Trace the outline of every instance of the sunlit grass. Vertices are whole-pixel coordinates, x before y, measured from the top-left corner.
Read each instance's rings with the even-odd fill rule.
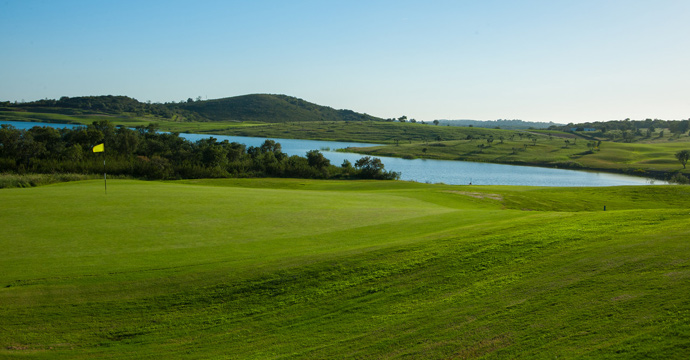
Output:
[[[111,181],[107,196],[100,181],[71,182],[34,188],[0,190],[1,246],[0,271],[0,355],[36,358],[369,358],[570,358],[577,357],[614,358],[648,357],[683,358],[690,345],[690,299],[690,249],[687,245],[690,190],[681,186],[627,187],[567,189],[523,187],[430,185],[406,182],[346,181],[318,181],[294,179],[218,179],[171,182]]]

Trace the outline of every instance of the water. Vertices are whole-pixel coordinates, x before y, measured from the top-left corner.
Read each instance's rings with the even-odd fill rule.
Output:
[[[382,160],[386,169],[401,173],[401,179],[411,181],[460,185],[515,185],[538,186],[561,186],[570,187],[666,184],[668,182],[615,174],[547,168],[470,162],[420,159],[410,160],[377,156]],[[335,165],[341,165],[346,158],[353,164],[364,155],[360,154],[338,152],[334,150],[350,147],[360,147],[373,146],[377,144],[270,138],[282,145],[282,151],[289,155],[305,156],[306,152],[312,150],[319,150]],[[259,146],[267,139],[263,137],[249,137],[197,134],[183,134],[179,136],[192,141],[207,138],[212,136],[220,141],[226,140],[245,144],[249,146]],[[0,122],[0,124],[10,124],[18,128],[26,129],[36,126],[71,127],[75,125],[44,123],[12,122]]]
[[[46,126],[60,129],[61,128],[73,128],[81,125],[70,124],[52,123],[33,122],[17,121],[0,121],[0,125],[3,124],[9,124],[18,129],[22,130],[26,130],[31,128],[35,126],[42,126],[40,127]]]

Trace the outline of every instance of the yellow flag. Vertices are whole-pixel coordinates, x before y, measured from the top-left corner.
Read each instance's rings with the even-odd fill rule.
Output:
[[[92,150],[94,153],[97,152],[104,152],[104,145],[102,142],[101,144],[94,146]]]

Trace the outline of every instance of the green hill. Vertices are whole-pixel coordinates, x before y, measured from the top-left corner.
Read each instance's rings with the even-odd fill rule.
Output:
[[[346,121],[383,120],[364,114],[357,113],[351,110],[336,110],[332,108],[311,103],[301,99],[284,95],[254,94],[213,100],[189,102],[181,104],[171,105],[197,114],[212,121],[223,121],[230,120],[273,123],[280,122],[325,121]]]
[[[194,100],[190,98],[187,102],[157,103],[143,103],[126,96],[105,96],[63,97],[58,100],[42,100],[18,104],[7,102],[0,102],[0,111],[14,111],[61,114],[68,115],[84,115],[103,114],[137,118],[150,117],[150,121],[155,119],[183,121],[211,121],[215,122],[230,121],[270,123],[298,122],[384,120],[366,114],[362,114],[349,110],[337,110],[330,107],[314,104],[301,99],[284,95],[252,94],[213,100]]]
[[[172,182],[110,181],[105,196],[102,181],[83,181],[26,189],[0,189],[0,218],[4,220],[0,240],[0,354],[1,358],[60,359],[114,358],[131,359],[180,358],[291,359],[386,359],[399,358],[444,359],[589,358],[622,359],[639,358],[684,359],[690,350],[690,260],[687,186],[588,188],[560,188],[451,186],[400,182],[245,179]]]

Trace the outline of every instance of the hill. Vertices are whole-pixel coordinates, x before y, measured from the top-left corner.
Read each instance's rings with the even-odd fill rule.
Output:
[[[147,116],[166,120],[187,121],[228,121],[272,123],[325,121],[345,121],[384,120],[366,114],[362,114],[349,110],[337,110],[330,107],[314,104],[301,99],[284,95],[252,94],[213,100],[195,100],[190,98],[185,102],[173,103],[144,103],[126,96],[105,96],[63,97],[58,100],[42,100],[18,104],[7,102],[0,102],[0,111],[21,111],[53,113],[71,115],[105,114],[121,116],[142,117]]]
[[[104,196],[102,181],[83,181],[26,189],[3,189],[0,216],[3,220],[0,265],[0,356],[45,359],[115,358],[130,359],[167,358],[346,359],[357,358],[483,358],[488,359],[545,358],[685,358],[690,348],[690,288],[688,208],[688,187],[674,186],[593,188],[466,187],[397,182],[248,179],[169,182],[112,180]]]
[[[357,113],[351,110],[336,110],[330,107],[314,104],[298,98],[284,95],[254,94],[213,100],[189,102],[181,104],[169,105],[173,108],[180,108],[197,114],[212,121],[225,121],[229,120],[272,123],[281,122],[326,121],[351,121],[374,120],[384,120],[369,115]]]

